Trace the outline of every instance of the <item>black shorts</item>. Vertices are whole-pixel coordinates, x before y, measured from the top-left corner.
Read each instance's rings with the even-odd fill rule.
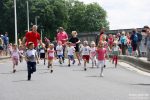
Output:
[[[137,49],[137,44],[132,44],[133,51],[136,51]]]
[[[45,53],[40,53],[40,59],[43,58],[45,58]]]
[[[0,50],[3,50],[3,48],[4,47],[0,46]]]
[[[79,52],[79,47],[75,47],[75,52]]]

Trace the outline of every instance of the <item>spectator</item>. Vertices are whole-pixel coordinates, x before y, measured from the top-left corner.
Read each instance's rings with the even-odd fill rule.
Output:
[[[6,53],[6,57],[8,53],[8,47],[9,41],[8,32],[5,32],[5,34],[3,38],[4,46],[4,50]]]
[[[60,41],[62,42],[63,48],[63,59],[62,57],[64,63],[65,51],[65,47],[66,47],[65,43],[66,43],[68,39],[68,35],[67,34],[64,30],[63,27],[59,27],[57,35],[57,42]]]
[[[120,39],[121,47],[122,51],[122,55],[126,55],[127,43],[127,38],[125,34],[125,30],[124,32],[123,30],[122,35]]]
[[[138,56],[141,57],[141,52],[140,47],[142,39],[142,35],[140,31],[138,34],[137,32],[138,37],[137,48],[138,52]]]
[[[138,44],[138,36],[137,29],[133,29],[132,36],[131,34],[130,40],[131,38],[131,43],[133,50],[133,56],[136,56],[138,54],[136,52]]]
[[[0,56],[2,56],[3,48],[3,40],[0,34]]]
[[[144,31],[146,34],[145,45],[147,48],[147,61],[150,61],[150,28],[148,26],[144,26]]]

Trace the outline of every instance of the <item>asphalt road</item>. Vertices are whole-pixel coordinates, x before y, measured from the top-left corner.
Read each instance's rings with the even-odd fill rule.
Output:
[[[150,76],[143,75],[125,68],[124,65],[120,66],[117,67],[119,68],[114,68],[114,65],[113,65],[109,62],[106,63],[106,67],[104,71],[104,77],[99,77],[100,71],[100,67],[99,69],[95,68],[91,68],[91,63],[87,65],[89,67],[87,71],[83,71],[83,63],[81,66],[77,66],[77,62],[76,64],[71,66],[72,67],[68,67],[66,63],[60,66],[60,65],[57,60],[55,60],[54,65],[54,73],[51,74],[49,70],[47,68],[47,63],[44,67],[42,60],[37,66],[37,72],[35,72],[32,76],[32,77],[31,81],[27,81],[26,61],[22,63],[17,66],[17,70],[16,74],[12,73],[12,64],[11,60],[0,60],[0,100],[150,100]]]

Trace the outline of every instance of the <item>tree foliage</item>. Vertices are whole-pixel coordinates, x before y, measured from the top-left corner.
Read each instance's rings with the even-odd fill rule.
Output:
[[[96,3],[86,4],[77,0],[28,0],[29,1],[30,21],[30,28],[34,23],[35,25],[35,17],[38,16],[40,17],[36,20],[38,20],[39,32],[43,27],[44,31],[44,36],[50,37],[52,38],[56,33],[57,28],[60,26],[64,27],[67,32],[69,33],[74,30],[78,31],[79,32],[90,32],[97,31],[100,27],[105,27],[109,28],[109,24],[105,17],[107,17],[106,12],[100,5]],[[13,0],[1,0],[0,3],[0,33],[5,33],[3,32],[8,31],[10,37],[14,38],[14,31],[15,27],[14,22],[14,4]],[[16,0],[17,2],[17,17],[18,31],[18,35],[20,38],[24,36],[25,32],[26,29],[27,31],[27,10],[26,12],[27,7],[26,2],[27,0]]]

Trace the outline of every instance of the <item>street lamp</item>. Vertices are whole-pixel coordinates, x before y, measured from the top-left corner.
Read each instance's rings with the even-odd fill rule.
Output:
[[[29,31],[29,7],[28,0],[27,1],[27,21],[28,33]]]
[[[39,16],[35,16],[35,25],[37,25],[37,19],[41,17]]]
[[[17,19],[16,6],[16,0],[14,0],[14,9],[15,21],[15,43],[17,46],[18,43],[18,41],[17,38],[18,40],[17,35]]]
[[[41,42],[43,38],[43,32],[44,30],[42,25],[41,28]]]

